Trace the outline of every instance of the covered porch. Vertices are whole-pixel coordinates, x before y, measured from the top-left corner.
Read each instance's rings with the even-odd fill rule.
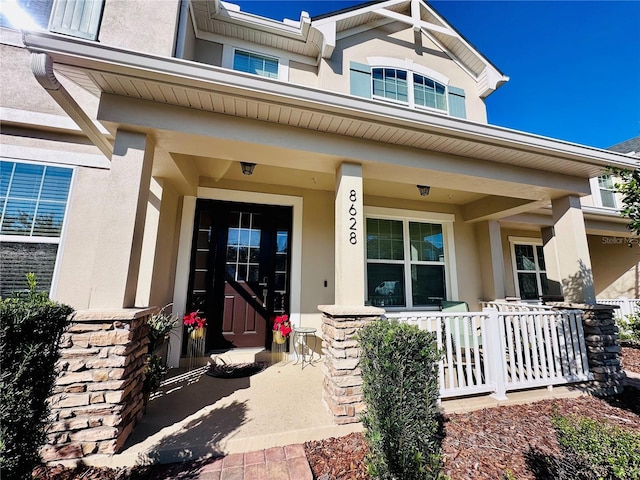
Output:
[[[210,320],[208,348],[243,346],[231,336],[247,338],[247,333],[257,332],[251,346],[269,346],[271,316],[288,313],[294,325],[320,328],[319,304],[355,306],[378,305],[391,312],[437,309],[446,301],[463,301],[476,311],[480,299],[505,298],[507,289],[502,222],[550,207],[550,224],[530,226],[541,238],[549,284],[569,302],[595,302],[587,235],[580,197],[590,194],[589,178],[599,175],[605,165],[627,166],[624,156],[510,130],[330,92],[283,83],[184,60],[140,54],[43,33],[27,33],[25,42],[34,55],[34,74],[58,87],[48,90],[110,160],[109,170],[80,169],[69,216],[56,297],[60,300],[87,309],[172,304],[175,313],[201,308]],[[83,104],[84,96],[73,97],[55,77],[68,78],[96,96],[95,104]],[[170,364],[177,367],[187,342],[180,327],[172,337]],[[267,222],[255,229],[259,217]],[[98,120],[108,133],[95,127]]]

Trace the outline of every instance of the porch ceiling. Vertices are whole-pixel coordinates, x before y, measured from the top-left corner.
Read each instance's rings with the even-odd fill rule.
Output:
[[[369,178],[406,183],[416,178],[425,178],[424,183],[484,194],[499,192],[504,195],[533,200],[551,198],[567,191],[587,193],[583,180],[600,174],[604,166],[636,167],[638,162],[628,156],[502,128],[405,108],[385,103],[291,84],[183,60],[137,53],[43,32],[25,32],[24,42],[31,51],[46,53],[53,59],[55,70],[102,98],[98,117],[113,133],[115,128],[134,128],[151,133],[166,151],[198,156],[293,167],[305,170],[332,173],[339,162],[350,159],[362,163]]]

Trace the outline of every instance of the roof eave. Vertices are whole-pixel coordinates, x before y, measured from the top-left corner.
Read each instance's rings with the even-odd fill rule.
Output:
[[[182,84],[188,83],[206,90],[222,89],[242,95],[250,93],[252,97],[290,105],[363,120],[408,127],[447,136],[544,155],[601,168],[609,166],[624,168],[639,168],[640,160],[627,155],[510,129],[442,115],[409,110],[405,108],[339,93],[297,85],[179,59],[146,54],[100,45],[89,41],[39,31],[24,33],[24,44],[32,52],[52,55],[54,62],[95,71],[101,70],[124,75],[151,79],[155,81]]]

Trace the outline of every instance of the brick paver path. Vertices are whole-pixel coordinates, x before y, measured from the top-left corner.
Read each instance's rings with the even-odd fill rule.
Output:
[[[203,466],[194,478],[200,480],[314,480],[302,444],[276,447],[260,451],[241,454],[232,454],[215,460]]]

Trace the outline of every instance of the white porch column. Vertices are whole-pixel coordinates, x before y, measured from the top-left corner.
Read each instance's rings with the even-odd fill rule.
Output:
[[[365,271],[365,230],[363,208],[363,191],[362,166],[357,164],[344,163],[338,168],[336,180],[335,215],[335,305],[364,306],[365,294],[365,283],[364,279]]]
[[[156,247],[159,231],[160,215],[163,191],[163,179],[152,178],[150,183],[149,196],[147,207],[144,229],[140,263],[135,305],[148,306],[150,301],[153,273],[156,254]]]
[[[482,283],[482,294],[484,300],[492,300],[505,298],[506,294],[505,283],[505,273],[500,224],[497,220],[490,220],[483,222],[479,222],[476,227],[476,232],[480,256],[480,260]]]
[[[117,130],[107,190],[104,204],[98,249],[94,266],[90,308],[126,308],[134,306],[139,272],[143,237],[154,149],[153,141],[145,134]]]
[[[544,232],[547,239],[544,249],[545,260],[553,266],[553,262],[557,264],[557,269],[547,267],[547,275],[551,283],[555,281],[561,285],[564,296],[566,302],[594,304],[596,299],[586,232],[581,206],[580,198],[576,196],[566,196],[552,201],[552,208],[554,225],[553,232]],[[552,238],[548,238],[551,233]]]

